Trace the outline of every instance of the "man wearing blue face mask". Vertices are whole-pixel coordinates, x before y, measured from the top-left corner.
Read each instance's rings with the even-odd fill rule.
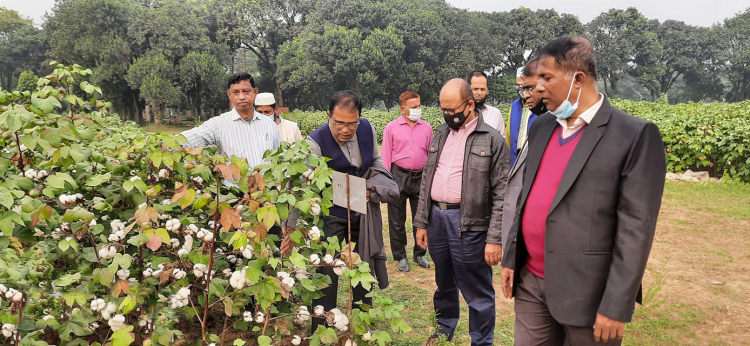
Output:
[[[536,89],[550,112],[536,118],[529,132],[526,165],[518,208],[505,245],[501,274],[501,286],[506,297],[515,296],[515,345],[621,345],[625,323],[631,320],[636,302],[641,302],[641,284],[653,239],[663,191],[666,162],[663,142],[655,124],[629,115],[615,108],[597,91],[594,53],[590,42],[585,38],[567,36],[550,41],[540,52],[537,72],[539,79]]]

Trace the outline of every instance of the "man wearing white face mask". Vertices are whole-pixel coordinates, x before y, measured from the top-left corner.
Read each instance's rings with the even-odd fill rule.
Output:
[[[421,119],[421,107],[420,96],[412,91],[406,91],[400,96],[399,101],[401,116],[388,124],[384,130],[381,154],[383,160],[383,164],[392,174],[399,187],[400,197],[398,201],[388,204],[389,233],[392,253],[400,271],[405,272],[410,270],[406,252],[407,236],[405,227],[406,217],[406,204],[409,200],[413,220],[416,212],[420,191],[422,171],[427,159],[427,150],[433,138],[433,132],[430,124]],[[425,257],[426,250],[414,245],[413,259],[420,267],[429,268],[430,264]],[[412,232],[416,235],[416,227]]]
[[[506,297],[515,296],[515,345],[621,346],[626,323],[631,321],[636,302],[641,303],[642,289],[641,284],[653,240],[663,192],[666,163],[664,146],[656,124],[632,116],[612,106],[604,95],[597,91],[595,57],[591,44],[586,38],[565,36],[552,41],[540,50],[537,72],[539,78],[535,89],[550,112],[539,116],[529,129],[527,154],[521,192],[514,219],[505,244],[501,275],[501,286]]]

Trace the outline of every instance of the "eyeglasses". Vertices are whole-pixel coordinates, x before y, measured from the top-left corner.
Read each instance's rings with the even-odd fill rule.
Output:
[[[456,113],[457,109],[452,109],[440,108],[441,112],[445,114],[452,115],[453,115]],[[466,100],[466,101],[462,103],[459,107],[461,107],[467,104],[470,100]],[[458,113],[462,113],[465,111],[465,107],[463,107],[463,109]]]
[[[522,87],[518,91],[521,96],[530,96],[532,92],[536,87],[536,85],[530,85],[532,86]]]
[[[359,125],[360,123],[360,119],[355,122],[348,123],[342,122],[337,121],[333,119],[331,119],[331,121],[334,127],[335,128],[340,130],[341,129],[347,128],[351,130],[352,130],[356,129]]]
[[[515,84],[514,83],[514,88],[519,95],[519,96],[523,97],[523,89],[521,85]]]

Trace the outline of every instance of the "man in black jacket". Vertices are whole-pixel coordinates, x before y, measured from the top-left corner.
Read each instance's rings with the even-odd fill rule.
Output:
[[[492,345],[495,320],[495,294],[492,282],[492,266],[498,263],[502,255],[501,223],[504,192],[510,167],[508,149],[502,137],[496,130],[485,123],[474,102],[471,88],[465,80],[453,79],[444,86],[440,94],[440,104],[446,124],[439,126],[428,151],[428,158],[424,168],[416,217],[413,224],[417,229],[417,242],[420,247],[427,248],[429,238],[429,250],[435,266],[435,279],[437,286],[433,301],[437,315],[438,329],[427,341],[426,345],[434,344],[437,334],[443,334],[451,341],[459,316],[459,289],[469,306],[469,329],[473,345]]]
[[[501,279],[505,297],[515,296],[516,325],[514,342],[518,345],[621,345],[625,323],[631,321],[636,301],[640,302],[642,280],[652,243],[664,185],[666,162],[663,142],[655,124],[629,115],[613,107],[597,89],[594,54],[590,42],[582,37],[561,37],[550,42],[540,51],[537,88],[550,113],[537,117],[530,130],[523,184],[517,212],[506,243]]]

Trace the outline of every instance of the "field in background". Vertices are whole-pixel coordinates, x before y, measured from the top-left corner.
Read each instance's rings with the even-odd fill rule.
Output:
[[[655,345],[750,345],[750,219],[750,185],[732,182],[716,183],[692,183],[667,181],[654,244],[644,280],[644,305],[637,308],[632,323],[628,324],[624,345],[636,346]],[[405,318],[414,329],[405,339],[396,340],[395,345],[419,345],[434,331],[434,315],[431,311],[434,289],[434,268],[422,269],[412,262],[412,271],[403,274],[397,270],[395,261],[388,263],[391,286],[375,294],[387,296],[406,307]],[[501,298],[498,294],[495,345],[512,345],[514,320],[512,301]],[[461,309],[462,315],[452,345],[468,345],[468,307],[464,304]],[[151,125],[145,128],[153,132],[179,133],[185,129],[162,125]],[[390,256],[387,223],[387,214],[383,205],[385,245]],[[499,293],[499,269],[495,269],[495,287]],[[342,286],[340,296],[345,296],[349,290]],[[414,242],[409,242],[407,253],[412,247]]]

